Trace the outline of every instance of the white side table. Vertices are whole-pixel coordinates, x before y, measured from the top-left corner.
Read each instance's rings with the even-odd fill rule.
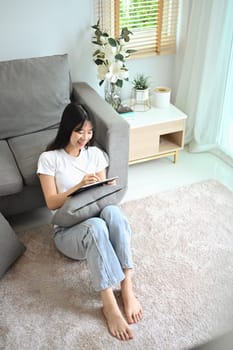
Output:
[[[129,160],[129,164],[133,164],[162,157],[173,156],[173,161],[175,164],[178,159],[178,151],[183,148],[184,144],[185,121],[187,116],[172,104],[167,108],[159,108],[151,107],[151,109],[145,112],[135,112],[126,115],[122,114],[123,118],[130,124],[130,141]]]

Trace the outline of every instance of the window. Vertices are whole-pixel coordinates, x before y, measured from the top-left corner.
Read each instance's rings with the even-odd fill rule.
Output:
[[[177,23],[179,0],[96,0],[96,9],[97,19],[100,19],[101,27],[113,36],[118,37],[122,28],[127,27],[133,34],[127,46],[128,48],[132,48],[138,50],[134,56],[145,56],[163,54],[170,54],[175,52],[176,46],[176,39]]]

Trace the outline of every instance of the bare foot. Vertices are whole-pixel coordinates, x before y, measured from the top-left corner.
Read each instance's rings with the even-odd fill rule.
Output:
[[[110,333],[115,337],[120,340],[129,340],[133,338],[133,334],[132,331],[122,315],[120,310],[117,304],[114,294],[112,293],[109,300],[109,296],[106,298],[102,296],[104,306],[103,307],[103,313],[107,322],[108,328]]]
[[[125,311],[126,317],[129,324],[135,323],[139,322],[142,318],[142,308],[140,303],[136,297],[135,296],[133,291],[131,278],[129,274],[128,277],[126,272],[126,277],[123,282],[122,280],[121,287],[121,293]]]
[[[132,295],[128,297],[124,298],[122,293],[122,297],[126,316],[128,323],[130,324],[139,322],[142,318],[142,309],[141,305],[138,300],[132,292]]]
[[[117,311],[114,306],[108,306],[110,307],[103,308],[103,313],[106,319],[109,331],[112,335],[120,340],[128,340],[133,338],[133,334],[130,328],[125,320],[122,315],[119,309]]]

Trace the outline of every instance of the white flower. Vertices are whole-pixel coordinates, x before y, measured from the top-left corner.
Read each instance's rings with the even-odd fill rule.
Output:
[[[106,78],[112,83],[116,83],[118,79],[120,79],[122,64],[122,62],[120,61],[119,61],[112,63],[109,67],[109,71],[106,75]]]
[[[128,69],[124,67],[123,68],[123,64],[121,61],[117,61],[117,62],[112,63],[109,68],[109,70],[106,74],[106,79],[107,79],[112,83],[116,83],[118,79],[119,80],[124,80],[128,79],[129,75]]]
[[[119,39],[111,38],[107,33],[103,33],[100,29],[98,20],[98,23],[92,27],[95,31],[95,41],[92,42],[99,47],[93,54],[94,61],[97,65],[97,70],[99,82],[100,86],[104,81],[105,79],[109,80],[113,84],[117,84],[117,86],[122,86],[124,80],[128,80],[129,74],[127,67],[125,65],[125,60],[131,55],[127,51],[125,37],[129,38],[129,34],[133,34],[125,27]]]
[[[100,38],[100,40],[102,44],[103,45],[107,44],[108,41],[106,36],[101,35]]]

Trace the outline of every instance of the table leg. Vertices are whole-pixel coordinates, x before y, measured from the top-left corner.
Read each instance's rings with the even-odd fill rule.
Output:
[[[175,151],[174,156],[173,164],[174,162],[175,164],[178,160],[178,151],[179,150]]]

